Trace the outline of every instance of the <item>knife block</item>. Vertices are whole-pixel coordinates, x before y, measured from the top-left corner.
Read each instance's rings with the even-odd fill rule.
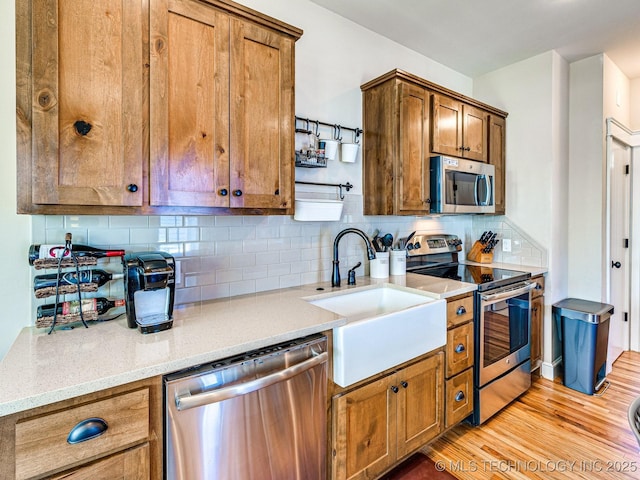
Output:
[[[467,255],[467,259],[474,262],[483,263],[493,263],[493,252],[483,253],[482,249],[486,246],[478,241],[476,241]]]

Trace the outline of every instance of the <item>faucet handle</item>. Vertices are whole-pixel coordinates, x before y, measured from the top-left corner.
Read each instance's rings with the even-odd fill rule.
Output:
[[[357,264],[348,271],[348,285],[354,285],[356,284],[355,277],[355,269],[356,269],[361,266],[361,262],[358,262]]]

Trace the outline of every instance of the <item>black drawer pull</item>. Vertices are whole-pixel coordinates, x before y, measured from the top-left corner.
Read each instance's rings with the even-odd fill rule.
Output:
[[[135,184],[130,184],[127,186],[127,190],[132,193],[134,193],[138,191],[138,186]]]
[[[238,189],[236,190],[234,190],[233,193],[234,196],[238,197],[242,196],[242,191]]]
[[[398,387],[394,385],[395,386],[391,386],[391,391],[392,389],[393,393],[398,393],[399,389]]]
[[[401,386],[406,389],[408,386],[408,382],[405,381],[401,381]]]
[[[228,194],[228,190],[224,188],[219,190],[219,194],[222,196],[227,196]]]
[[[465,399],[465,395],[462,391],[458,391],[455,397],[455,401],[458,402],[462,401]]]
[[[464,344],[461,343],[457,345],[455,349],[455,353],[461,353],[465,351],[466,349],[464,345]]]
[[[463,306],[461,306],[457,309],[456,314],[459,315],[464,315],[466,312],[466,308]]]
[[[76,444],[98,437],[107,431],[108,427],[106,421],[101,418],[93,417],[95,418],[89,418],[80,422],[72,428],[67,438],[67,442],[70,444]]]

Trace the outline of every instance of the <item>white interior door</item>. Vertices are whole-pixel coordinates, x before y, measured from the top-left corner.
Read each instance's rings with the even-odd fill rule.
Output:
[[[630,185],[631,147],[616,138],[611,138],[609,145],[610,203],[610,264],[609,303],[614,306],[614,313],[611,318],[609,328],[609,338],[607,358],[607,372],[611,371],[611,366],[622,352],[629,349],[630,333],[629,323],[631,270],[630,255],[630,247],[631,243],[630,234],[631,198]]]

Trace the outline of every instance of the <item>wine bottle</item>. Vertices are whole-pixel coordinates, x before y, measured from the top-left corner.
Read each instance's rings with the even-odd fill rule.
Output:
[[[62,302],[57,305],[57,315],[66,315],[79,314],[81,308],[83,313],[95,312],[100,315],[105,313],[112,308],[125,306],[125,299],[110,300],[103,297],[83,299],[81,305],[78,300],[72,301]],[[56,311],[56,304],[46,304],[37,307],[37,318],[53,316]]]
[[[76,285],[78,282],[78,277],[75,271],[70,271],[61,274],[58,283],[58,274],[53,274],[39,275],[34,277],[34,290],[50,287],[55,287],[56,284],[63,285]],[[99,287],[112,280],[116,280],[124,277],[124,274],[112,273],[99,269],[94,269],[90,270],[80,270],[79,283],[84,284],[94,283]]]
[[[58,258],[64,255],[65,250],[65,246],[52,244],[47,245],[43,244],[32,244],[29,249],[29,264],[33,265],[35,260],[51,258]],[[79,257],[87,256],[96,258],[122,256],[125,254],[125,250],[111,250],[101,249],[89,246],[77,244],[72,244],[72,250],[75,255]],[[70,257],[69,252],[65,256]]]

